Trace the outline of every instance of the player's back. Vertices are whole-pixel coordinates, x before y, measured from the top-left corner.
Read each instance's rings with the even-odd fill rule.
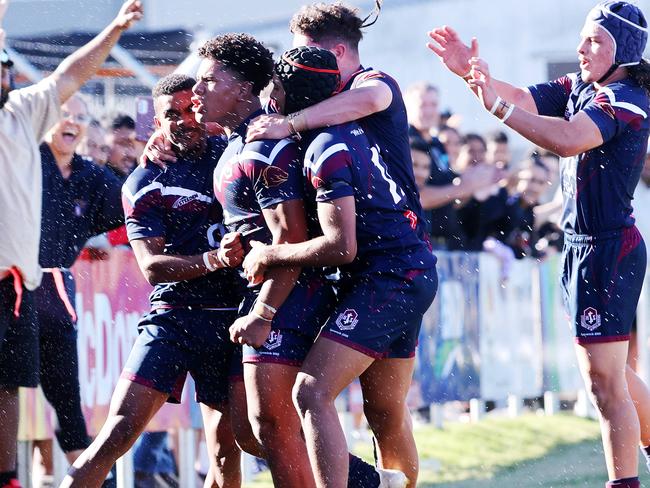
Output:
[[[318,203],[352,195],[355,200],[357,243],[357,259],[343,269],[354,273],[396,269],[428,268],[435,265],[435,259],[415,232],[415,220],[403,190],[392,177],[380,154],[379,148],[371,143],[359,124],[351,122],[307,133],[303,145],[305,171],[309,185],[316,192],[315,199]]]

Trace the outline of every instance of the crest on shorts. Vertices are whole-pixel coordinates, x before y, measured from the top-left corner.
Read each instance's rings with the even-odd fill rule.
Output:
[[[596,309],[592,307],[587,307],[584,311],[581,317],[581,325],[589,331],[593,331],[601,326],[601,316]]]
[[[266,341],[263,346],[265,348],[269,350],[273,350],[281,346],[282,342],[282,334],[280,331],[272,330],[271,331]]]
[[[354,329],[358,322],[358,316],[357,312],[353,309],[347,309],[340,314],[336,320],[336,324],[340,330],[350,330]]]

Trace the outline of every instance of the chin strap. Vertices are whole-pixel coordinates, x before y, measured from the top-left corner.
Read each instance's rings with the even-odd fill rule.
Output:
[[[599,84],[603,83],[608,78],[619,68],[620,64],[615,62],[608,70],[597,82]]]

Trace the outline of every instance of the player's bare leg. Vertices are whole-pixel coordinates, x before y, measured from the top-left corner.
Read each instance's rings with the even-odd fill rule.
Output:
[[[292,391],[299,368],[282,364],[260,363],[244,363],[244,371],[248,402],[248,416],[254,432],[262,446],[273,477],[274,486],[280,488],[302,487],[306,488],[315,487],[314,478],[310,464],[306,445],[301,432],[301,421],[292,401]]]
[[[144,430],[146,426],[156,412],[162,407],[169,395],[125,379],[120,379],[113,394],[108,417],[99,433],[93,442],[75,462],[61,484],[62,488],[69,487],[92,488],[101,486],[112,466],[119,457],[126,453]]]
[[[206,443],[210,464],[210,469],[203,488],[239,488],[241,484],[241,451],[236,443],[232,428],[230,415],[228,406],[208,406],[204,404],[200,404],[204,424]]]
[[[579,345],[575,347],[582,376],[594,404],[599,412],[601,431],[609,479],[620,479],[636,477],[638,473],[638,445],[640,437],[640,429],[639,418],[629,390],[626,378],[628,345],[626,341]]]
[[[377,441],[381,468],[395,469],[404,473],[409,480],[409,487],[415,487],[417,481],[419,466],[417,449],[413,435],[411,417],[406,403],[406,399],[412,378],[415,358],[407,359],[384,359],[375,361],[360,377],[364,400],[364,412]]]
[[[243,379],[230,381],[229,390],[229,402],[231,422],[234,435],[237,443],[241,450],[251,455],[261,458],[265,457],[264,451],[254,434],[250,423],[248,419],[248,411],[245,385]]]
[[[329,339],[319,337],[309,353],[297,378],[293,398],[301,417],[310,461],[318,488],[346,488],[348,481],[349,457],[346,441],[334,403],[338,394],[375,361],[366,355]]]

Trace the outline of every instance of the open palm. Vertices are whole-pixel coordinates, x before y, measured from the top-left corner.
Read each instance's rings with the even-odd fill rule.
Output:
[[[478,56],[478,41],[474,38],[472,39],[471,46],[464,44],[456,32],[450,27],[445,26],[436,28],[429,32],[429,36],[433,42],[426,44],[440,59],[445,66],[452,72],[460,76],[468,76],[470,67],[469,62],[470,58]]]

